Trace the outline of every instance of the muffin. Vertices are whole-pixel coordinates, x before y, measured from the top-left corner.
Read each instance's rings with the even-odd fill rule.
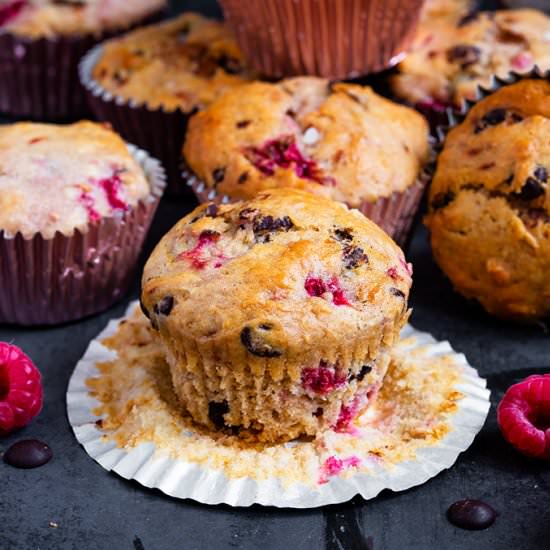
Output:
[[[130,2],[100,0],[95,2],[34,0],[0,0],[0,78],[3,83],[0,89],[0,111],[16,116],[39,119],[59,120],[81,117],[86,111],[85,97],[78,83],[78,62],[85,52],[101,39],[139,23],[158,17],[166,5],[165,0],[137,0]]]
[[[226,18],[233,27],[242,48],[254,68],[271,78],[307,74],[339,79],[355,77],[381,70],[394,64],[403,56],[412,39],[424,0],[409,0],[405,2],[394,0],[348,0],[344,1],[324,0],[267,0],[252,2],[243,2],[239,0],[219,0]]]
[[[293,187],[342,202],[361,211],[381,226],[398,242],[402,243],[409,230],[423,190],[419,178],[429,155],[428,127],[423,117],[411,109],[394,103],[374,93],[371,88],[352,84],[331,84],[326,80],[313,77],[303,77],[283,81],[277,84],[255,82],[228,93],[191,119],[183,150],[184,160],[197,179],[191,181],[201,201],[217,198],[218,201],[253,198],[260,191],[281,187]]]
[[[223,23],[192,13],[186,13],[172,20],[133,31],[122,37],[106,42],[90,53],[81,67],[81,79],[87,90],[91,108],[100,120],[110,121],[116,130],[128,140],[150,151],[163,162],[168,172],[171,191],[183,193],[187,188],[182,184],[180,170],[180,155],[188,117],[194,112],[207,106],[226,91],[241,85],[253,76],[246,68],[241,54],[230,32]]]
[[[526,9],[513,11],[503,11],[480,13],[457,22],[443,18],[435,22],[428,20],[419,27],[410,54],[398,65],[398,74],[393,77],[391,82],[395,94],[412,104],[438,111],[451,107],[461,108],[466,100],[475,100],[478,86],[489,86],[494,75],[505,77],[512,71],[522,73],[530,71],[536,63],[541,70],[550,69],[550,18],[538,11]]]
[[[490,314],[530,322],[550,315],[550,194],[548,182],[550,167],[548,137],[550,130],[550,83],[544,80],[526,79],[515,84],[504,87],[479,102],[470,110],[462,123],[449,132],[439,159],[429,195],[429,212],[426,222],[430,230],[434,257],[457,291],[467,297],[477,299]]]
[[[2,278],[0,293],[0,323],[39,324],[67,321],[97,312],[109,306],[127,290],[138,255],[164,185],[163,178],[159,164],[134,148],[130,150],[120,137],[104,126],[83,120],[72,125],[62,126],[47,124],[20,123],[0,127],[0,267]]]
[[[201,206],[180,221],[159,243],[145,266],[142,282],[142,305],[164,344],[176,394],[182,405],[197,423],[267,443],[314,435],[320,430],[330,428],[344,432],[353,418],[363,411],[378,390],[388,365],[388,352],[408,316],[407,300],[411,283],[411,269],[402,252],[381,229],[357,212],[328,199],[295,189],[283,188],[259,194],[252,200],[217,206],[213,203]]]
[[[443,19],[457,23],[460,22],[465,23],[469,18],[474,17],[478,6],[479,2],[475,0],[426,0],[422,8],[420,20],[420,24],[428,24],[437,25]]]

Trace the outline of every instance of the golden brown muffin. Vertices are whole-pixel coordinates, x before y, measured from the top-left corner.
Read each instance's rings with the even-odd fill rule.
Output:
[[[27,239],[38,233],[47,239],[52,238],[56,232],[71,236],[75,229],[86,231],[89,225],[107,217],[118,215],[128,210],[151,193],[151,188],[141,167],[129,152],[126,144],[117,134],[100,124],[83,121],[69,125],[22,123],[0,126],[0,231],[4,231],[6,236],[12,236],[19,232]]]
[[[476,99],[478,85],[490,86],[493,75],[505,77],[512,71],[522,73],[531,70],[536,63],[542,70],[550,69],[550,18],[540,11],[526,9],[480,13],[457,22],[449,18],[429,19],[420,25],[411,52],[398,67],[399,73],[391,80],[395,93],[411,103],[438,109],[452,105],[461,107],[465,99]]]
[[[168,110],[180,109],[188,111],[208,105],[227,90],[240,85],[251,78],[251,73],[246,69],[244,61],[231,33],[223,23],[192,13],[186,13],[172,20],[132,31],[122,37],[104,43],[103,53],[93,71],[93,78],[106,90],[117,96],[139,103],[144,103],[150,108],[163,107]]]
[[[503,88],[475,105],[461,124],[449,133],[438,162],[429,197],[430,208],[426,223],[430,229],[434,256],[457,290],[465,296],[479,300],[487,311],[501,317],[530,321],[550,315],[550,194],[548,182],[550,167],[550,84],[542,80],[525,80]]]
[[[346,84],[330,84],[327,80],[311,77],[301,77],[274,84],[255,82],[226,94],[208,108],[191,119],[184,147],[185,161],[196,175],[210,188],[233,199],[248,199],[261,191],[285,186],[306,190],[357,207],[364,201],[370,202],[404,191],[415,183],[428,155],[428,127],[422,116],[410,109],[391,102],[374,93],[370,87]]]
[[[166,7],[166,0],[96,0],[92,1],[70,0],[0,0],[0,32],[7,32],[34,39],[59,35],[99,34],[105,31],[127,28],[139,21]]]
[[[433,25],[439,24],[442,19],[456,22],[463,21],[467,18],[472,17],[475,13],[478,2],[475,0],[426,0],[422,9],[420,23],[429,23]]]
[[[176,392],[186,410],[198,424],[231,428],[236,432],[268,442],[287,440],[328,428],[342,430],[363,410],[379,387],[388,364],[387,350],[394,342],[408,316],[407,299],[411,282],[410,268],[401,251],[384,232],[358,212],[330,200],[287,188],[263,193],[252,200],[223,206],[203,205],[181,220],[159,243],[145,266],[142,282],[142,305],[165,345]]]

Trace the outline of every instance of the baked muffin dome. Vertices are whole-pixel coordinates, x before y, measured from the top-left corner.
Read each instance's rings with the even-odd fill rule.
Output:
[[[299,77],[274,84],[255,82],[229,92],[190,120],[183,151],[185,161],[198,178],[219,195],[226,195],[233,199],[247,199],[264,190],[280,187],[290,187],[304,190],[358,207],[363,203],[404,191],[415,183],[428,154],[428,127],[422,116],[410,109],[394,103],[375,94],[370,87],[348,84],[330,84],[327,80],[311,77]]]
[[[8,0],[0,4],[0,33],[6,32],[31,38],[52,37],[58,35],[98,34],[104,31],[126,28],[139,21],[166,7],[166,0],[134,0],[130,2],[122,0],[101,0],[89,1],[67,0],[63,1],[47,0]]]
[[[430,211],[426,221],[430,230],[434,256],[457,290],[465,296],[477,299],[487,311],[498,316],[529,321],[550,315],[550,195],[548,177],[550,170],[550,82],[528,79],[501,89],[475,105],[461,124],[449,133],[438,162],[429,196]]]
[[[262,193],[252,200],[220,206],[202,205],[179,222],[159,243],[145,266],[142,282],[142,304],[154,327],[158,328],[166,349],[176,393],[194,421],[207,426],[229,427],[241,434],[268,442],[287,440],[326,428],[344,429],[354,416],[362,411],[379,386],[388,366],[387,349],[393,344],[408,316],[407,301],[411,281],[410,268],[397,245],[380,229],[358,212],[348,210],[345,206],[305,192],[286,188]]]
[[[75,229],[85,230],[89,224],[109,216],[124,212],[151,193],[151,188],[140,166],[130,154],[124,141],[104,125],[84,121],[69,125],[22,123],[0,126],[0,230],[8,237],[20,233],[27,239],[38,233],[46,239],[52,238],[57,231],[65,235],[71,235]]]
[[[478,85],[489,86],[493,75],[505,77],[512,71],[521,73],[529,71],[536,65],[543,70],[550,69],[550,18],[543,13],[535,10],[525,9],[490,12],[481,12],[476,15],[457,21],[448,18],[428,19],[419,26],[414,43],[408,55],[398,66],[399,74],[392,78],[392,85],[396,94],[412,103],[440,108],[453,105],[461,108],[465,99],[476,99]]]
[[[123,36],[106,42],[103,47],[103,52],[93,71],[93,78],[106,90],[117,96],[140,103],[144,103],[150,108],[163,107],[168,110],[180,109],[187,111],[206,106],[227,90],[242,84],[253,76],[246,68],[242,55],[231,33],[224,23],[206,18],[194,13],[186,13],[174,19],[132,31]]]

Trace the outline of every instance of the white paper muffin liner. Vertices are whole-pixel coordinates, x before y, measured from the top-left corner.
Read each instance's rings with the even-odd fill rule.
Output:
[[[69,384],[67,395],[67,408],[69,421],[77,438],[89,455],[108,471],[113,471],[126,479],[134,479],[146,487],[159,489],[169,496],[184,499],[188,498],[206,504],[228,504],[232,506],[248,506],[254,504],[292,508],[310,508],[347,501],[359,494],[365,499],[375,498],[383,489],[401,491],[421,484],[453,465],[459,454],[468,448],[483,425],[490,407],[489,393],[485,382],[467,362],[465,356],[454,352],[448,342],[439,342],[427,333],[418,331],[408,324],[402,332],[401,353],[420,353],[427,357],[449,357],[460,375],[453,389],[463,395],[456,403],[457,409],[446,418],[450,431],[434,445],[418,448],[415,460],[407,460],[386,466],[375,460],[368,461],[368,472],[358,470],[348,471],[346,476],[332,476],[327,483],[308,485],[275,477],[260,480],[249,477],[230,478],[221,470],[216,470],[190,460],[171,458],[165,449],[159,449],[151,442],[144,442],[133,448],[121,448],[95,424],[101,418],[93,412],[101,403],[91,395],[85,381],[98,376],[97,363],[112,361],[118,355],[100,342],[115,333],[121,319],[111,320],[107,326],[90,344],[82,359],[78,362]],[[239,462],[241,450],[231,447],[232,459]],[[129,305],[125,318],[129,318],[135,310],[137,301]],[[284,446],[313,444],[304,442]]]

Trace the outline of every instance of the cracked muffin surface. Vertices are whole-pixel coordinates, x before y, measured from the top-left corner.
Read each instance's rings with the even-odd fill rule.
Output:
[[[290,187],[304,190],[342,202],[354,207],[405,191],[415,184],[429,155],[428,126],[423,117],[412,109],[394,103],[376,94],[369,87],[349,84],[331,84],[326,80],[313,77],[298,77],[275,84],[255,82],[229,92],[190,120],[183,152],[186,163],[202,182],[217,193],[235,199],[247,199],[264,190],[281,187]]]
[[[134,30],[123,36],[105,42],[101,56],[93,71],[93,78],[106,90],[122,98],[146,104],[150,108],[162,107],[168,110],[179,108],[186,112],[205,107],[226,91],[242,84],[252,78],[252,74],[246,67],[241,53],[229,29],[224,23],[193,13],[185,13],[174,19]]]
[[[527,79],[502,88],[474,106],[461,124],[449,132],[438,161],[429,196],[429,212],[426,222],[431,232],[432,249],[436,260],[458,291],[468,297],[477,299],[487,311],[501,317],[530,321],[550,316],[550,201],[548,177],[550,169],[550,85],[547,81]]]
[[[253,200],[220,206],[203,205],[181,220],[161,241],[146,264],[142,281],[142,305],[164,343],[176,392],[186,410],[199,424],[231,430],[239,435],[270,442],[314,434],[321,429],[344,430],[378,390],[388,364],[387,352],[408,316],[407,302],[412,272],[401,251],[384,232],[358,212],[347,209],[344,205],[298,190],[282,189],[262,193]]]
[[[405,59],[398,66],[398,74],[391,78],[393,90],[400,97],[415,105],[441,110],[449,106],[461,107],[466,99],[476,100],[478,86],[490,86],[494,74],[505,78],[511,72],[526,73],[536,65],[544,71],[550,68],[550,18],[543,13],[532,9],[481,12],[457,20],[442,14],[427,19],[420,24],[411,50]]]

